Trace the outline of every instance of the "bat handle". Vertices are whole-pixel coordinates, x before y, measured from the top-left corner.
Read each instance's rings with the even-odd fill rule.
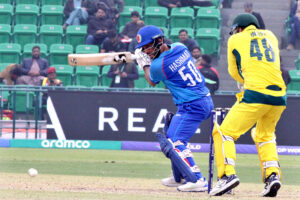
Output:
[[[136,58],[137,58],[135,54],[131,54],[131,56],[130,56],[132,60],[136,60]]]

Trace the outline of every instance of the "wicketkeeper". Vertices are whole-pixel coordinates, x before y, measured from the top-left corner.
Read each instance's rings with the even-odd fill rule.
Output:
[[[257,20],[252,14],[240,14],[234,19],[231,33],[232,35],[228,41],[228,70],[233,79],[244,85],[244,91],[237,94],[237,101],[229,112],[221,125],[215,124],[213,133],[216,161],[219,181],[209,194],[217,196],[223,194],[240,184],[234,167],[236,158],[235,141],[252,127],[256,125],[251,131],[251,135],[256,145],[260,162],[262,175],[262,180],[266,184],[261,196],[270,197],[275,197],[281,185],[281,175],[276,146],[275,127],[283,112],[286,107],[286,86],[281,75],[278,43],[277,39],[271,31],[258,29],[259,25]]]

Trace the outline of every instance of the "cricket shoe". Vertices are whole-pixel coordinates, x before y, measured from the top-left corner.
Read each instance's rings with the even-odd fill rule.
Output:
[[[184,184],[185,180],[183,179],[182,178],[180,182],[176,182],[173,176],[170,176],[170,177],[162,179],[161,181],[162,185],[169,187],[177,187],[183,184]]]
[[[183,192],[204,192],[208,190],[208,184],[205,178],[202,178],[200,179],[196,182],[195,183],[191,182],[186,182],[186,183],[182,185],[177,187],[177,190]]]
[[[275,173],[273,173],[266,179],[265,184],[266,184],[264,189],[262,193],[262,196],[267,197],[276,197],[277,195],[277,193],[281,186],[281,183],[279,178],[277,174]]]
[[[216,185],[210,192],[210,196],[220,196],[226,193],[234,188],[240,184],[238,177],[235,175],[231,175],[229,176],[223,175],[221,179],[219,179]]]

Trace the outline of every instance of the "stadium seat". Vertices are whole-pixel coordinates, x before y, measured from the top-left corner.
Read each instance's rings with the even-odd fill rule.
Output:
[[[173,42],[175,42],[179,41],[179,31],[183,29],[187,30],[188,34],[188,35],[190,38],[194,38],[194,29],[192,28],[187,28],[179,27],[181,28],[177,27],[179,28],[173,28],[171,29],[170,38]]]
[[[125,5],[128,6],[140,6],[140,1],[138,0],[124,0]]]
[[[220,27],[220,23],[221,19],[220,11],[219,9],[209,8],[204,8],[204,7],[198,9],[197,15],[195,20],[196,28],[218,28]]]
[[[34,108],[33,109],[34,96],[35,98],[34,92],[24,91],[15,91],[16,98],[15,99],[16,100],[15,105],[15,110],[17,113],[21,113],[32,112]],[[9,106],[12,110],[14,106],[14,97],[13,98],[14,92],[11,92],[8,99],[9,99]],[[16,85],[16,87],[20,88],[24,88],[24,89],[28,88],[28,85]]]
[[[66,0],[41,0],[42,5],[64,5],[65,1]]]
[[[36,43],[37,27],[36,25],[28,24],[18,24],[14,26],[13,37],[14,44],[15,43],[17,43],[21,45],[21,48],[23,48],[25,44],[30,43]]]
[[[142,8],[137,6],[124,6],[124,10],[120,13],[119,22],[119,27],[122,26],[124,26],[127,22],[131,21],[131,12],[135,11],[139,12],[139,13],[142,19]]]
[[[40,47],[41,57],[47,59],[47,46],[46,44],[38,43],[28,43],[30,44],[25,44],[23,50],[23,59],[26,58],[32,57],[32,49],[34,46],[38,46]]]
[[[170,24],[171,28],[180,27],[185,27],[192,28],[193,26],[194,11],[192,8],[188,7],[181,7],[177,8],[172,8],[170,18]]]
[[[0,0],[0,4],[11,4],[12,3],[11,0]]]
[[[75,52],[79,54],[92,53],[99,53],[99,47],[96,45],[77,45],[76,50]]]
[[[110,87],[110,86],[112,79],[113,78],[109,78],[107,75],[110,69],[110,65],[105,65],[107,66],[102,66],[100,80],[101,80],[101,84],[99,85]]]
[[[48,47],[49,48],[52,44],[61,43],[62,43],[63,33],[63,29],[61,25],[43,25],[40,27],[40,31],[39,42],[42,43],[46,44]]]
[[[71,44],[73,47],[75,49],[77,45],[84,44],[85,42],[86,37],[87,33],[87,26],[70,25],[72,26],[68,26],[66,32],[66,42],[67,44]]]
[[[21,45],[20,44],[8,43],[4,43],[0,44],[0,63],[20,63],[21,47]]]
[[[290,70],[289,73],[291,78],[291,82],[288,84],[287,89],[289,90],[300,91],[300,70]]]
[[[9,4],[0,4],[0,24],[11,24],[12,20],[13,12],[13,6]]]
[[[59,5],[43,5],[41,11],[41,25],[49,24],[54,25],[62,25],[63,23],[64,17],[63,8],[64,10],[63,6]]]
[[[35,0],[12,0],[16,3],[15,4],[19,5],[17,4],[34,4],[38,5],[39,3],[39,1]]]
[[[67,58],[68,54],[69,54],[73,53],[73,49],[72,45],[66,44],[52,44],[50,47],[49,56],[49,60],[51,65],[58,65],[56,64],[62,65],[66,65],[68,64],[68,60]]]
[[[150,7],[156,7],[160,6],[157,2],[157,0],[144,0],[144,2],[145,8]]]
[[[220,4],[220,0],[212,0],[213,5],[217,8],[219,8]]]
[[[15,24],[32,24],[37,25],[38,22],[39,8],[37,5],[31,4],[18,4],[17,6],[16,4],[15,19]]]
[[[49,61],[51,65],[57,65],[57,64],[62,65],[66,65],[68,64],[67,55],[73,53],[73,49],[72,45],[66,44],[53,44],[50,46],[49,55]]]
[[[65,86],[72,85],[73,81],[73,74],[74,68],[68,65],[52,65],[56,70],[57,78],[63,82],[61,83]]]
[[[147,7],[145,11],[145,17],[144,15],[145,20],[145,24],[148,25],[155,25],[161,27],[167,27],[168,13],[168,9],[164,7]]]
[[[219,56],[220,46],[220,31],[219,29],[209,28],[202,28],[198,29],[196,34],[195,39],[198,43],[204,50],[206,54],[211,54],[209,55],[215,54],[218,56]]]
[[[295,62],[295,66],[297,70],[300,70],[300,55],[299,53],[298,58],[293,62]]]
[[[156,84],[154,88],[157,88],[166,89],[166,88],[163,82],[161,80],[157,85]]]
[[[164,27],[160,27],[159,25],[159,28],[163,30],[164,34],[164,36],[168,38],[169,36],[169,32],[168,28]]]
[[[76,85],[86,86],[89,87],[96,86],[98,85],[99,77],[99,71],[100,71],[98,66],[78,66],[80,67],[76,67],[76,74],[75,72],[76,78]]]
[[[11,26],[7,24],[0,24],[0,43],[5,43],[10,42],[11,36]]]
[[[119,33],[120,35],[123,30],[125,26],[125,25],[121,26],[119,28]]]
[[[144,71],[142,70],[138,70],[139,76],[140,77],[136,80],[134,80],[134,87],[137,88],[148,88],[149,86],[149,85],[146,79],[145,80]]]

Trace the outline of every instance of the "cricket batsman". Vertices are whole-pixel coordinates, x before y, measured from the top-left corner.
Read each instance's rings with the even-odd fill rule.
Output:
[[[165,127],[166,132],[166,136],[160,133],[155,134],[158,140],[162,151],[171,161],[173,176],[168,178],[162,179],[162,184],[171,187],[177,187],[177,191],[188,192],[202,192],[208,190],[208,185],[199,168],[195,163],[193,156],[187,144],[190,139],[195,133],[201,122],[209,118],[213,107],[213,103],[209,91],[205,85],[205,81],[199,70],[195,66],[192,56],[187,47],[180,43],[175,43],[168,46],[164,41],[164,34],[158,27],[149,25],[142,28],[138,31],[137,38],[138,44],[135,52],[139,66],[145,71],[145,78],[152,87],[162,81],[169,90],[178,109],[175,115],[167,121],[168,128]]]
[[[281,186],[281,172],[277,154],[275,130],[276,125],[286,107],[286,86],[281,75],[278,42],[272,31],[259,29],[259,24],[257,20],[253,15],[244,13],[238,15],[233,22],[231,36],[228,41],[228,69],[229,73],[239,84],[243,84],[244,91],[237,94],[237,101],[233,106],[220,126],[215,123],[213,134],[218,177],[219,179],[209,195],[218,196],[223,194],[235,187],[239,184],[239,180],[236,174],[235,168],[236,152],[234,142],[243,134],[251,128],[251,136],[257,148],[262,174],[262,179],[265,185],[262,196],[267,197],[275,197]]]

